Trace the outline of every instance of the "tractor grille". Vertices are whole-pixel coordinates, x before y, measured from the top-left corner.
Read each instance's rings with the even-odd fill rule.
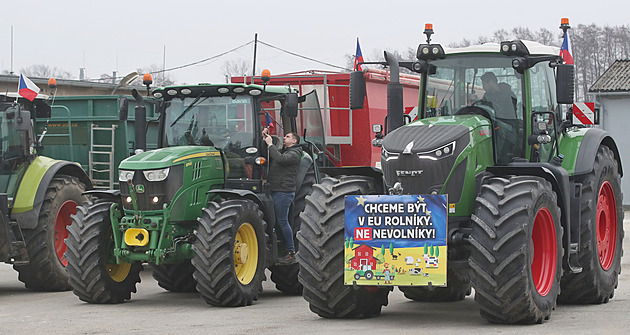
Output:
[[[141,171],[137,170],[134,174],[132,182],[135,188],[141,184],[144,188],[144,193],[135,192],[137,204],[139,210],[161,210],[164,204],[170,204],[176,192],[182,187],[184,165],[171,166],[168,177],[164,181],[156,182],[149,182]],[[126,182],[119,182],[124,209],[133,210],[133,203],[126,200],[129,196],[129,187]],[[158,201],[154,203],[154,197],[158,197]]]
[[[469,142],[469,133],[467,127],[458,125],[434,125],[432,126],[414,126],[402,127],[391,133],[384,140],[381,160],[384,174],[389,187],[393,186],[397,182],[401,182],[405,194],[429,194],[441,191],[447,178],[453,169],[457,158]],[[457,165],[447,188],[450,202],[458,202],[460,197],[465,175],[467,159]]]

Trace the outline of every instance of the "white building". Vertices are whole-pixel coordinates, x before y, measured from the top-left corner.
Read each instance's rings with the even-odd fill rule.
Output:
[[[630,135],[630,60],[616,60],[596,81],[589,89],[589,94],[593,96],[595,101],[601,104],[600,121],[600,127],[611,134],[617,144],[620,154],[625,176],[622,179],[622,191],[624,195],[623,204],[630,205],[630,147],[629,143]]]

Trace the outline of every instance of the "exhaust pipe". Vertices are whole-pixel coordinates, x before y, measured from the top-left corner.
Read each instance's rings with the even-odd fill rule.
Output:
[[[395,55],[389,54],[385,51],[384,54],[385,59],[388,64],[390,71],[390,81],[387,85],[387,106],[388,111],[387,116],[389,121],[387,132],[388,133],[404,125],[403,112],[403,86],[399,81],[399,62]]]

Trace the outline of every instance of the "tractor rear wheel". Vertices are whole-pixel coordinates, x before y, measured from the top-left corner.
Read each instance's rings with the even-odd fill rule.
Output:
[[[306,197],[312,193],[313,184],[316,182],[315,173],[312,165],[308,171],[300,187],[297,191],[289,213],[290,223],[294,236],[293,236],[297,252],[299,249],[296,236],[301,227],[301,222],[299,216],[304,210],[306,203]],[[291,265],[275,266],[270,267],[271,275],[271,280],[276,284],[276,288],[280,291],[287,294],[298,295],[302,294],[303,287],[298,279],[299,265],[296,263]]]
[[[472,247],[469,263],[472,270],[471,278],[475,293],[475,299],[481,310],[481,316],[494,323],[541,323],[550,317],[551,311],[555,308],[562,272],[562,257],[563,253],[562,240],[563,231],[560,222],[560,211],[557,205],[557,197],[550,183],[543,178],[530,176],[514,176],[509,178],[497,177],[491,178],[481,187],[481,191],[476,200],[476,210],[472,217],[473,227],[469,241]]]
[[[344,208],[346,195],[375,194],[382,192],[381,187],[374,179],[362,176],[349,176],[338,179],[328,177],[323,179],[321,183],[313,185],[313,193],[306,197],[306,208],[300,216],[302,225],[297,237],[300,248],[297,255],[300,269],[299,279],[304,287],[303,296],[309,302],[309,306],[312,311],[322,317],[331,318],[366,318],[380,315],[382,306],[388,305],[388,297],[391,287],[356,287],[344,285]]]
[[[121,262],[117,264],[114,255],[114,245],[110,215],[110,209],[113,203],[106,201],[99,201],[95,203],[87,202],[77,208],[77,214],[72,217],[72,224],[68,228],[69,235],[66,240],[67,250],[64,257],[68,260],[67,270],[70,278],[69,282],[72,287],[74,294],[78,296],[80,300],[92,303],[120,303],[131,298],[131,292],[136,293],[136,284],[140,282],[139,274],[143,266],[138,262],[131,263]]]
[[[197,290],[208,304],[215,306],[242,306],[251,305],[261,292],[264,275],[266,251],[266,236],[265,231],[266,223],[263,219],[263,214],[258,205],[250,200],[239,199],[208,203],[198,220],[199,226],[195,232],[196,240],[193,245],[194,256],[191,263],[195,269],[193,275],[197,283]]]
[[[583,269],[581,273],[568,273],[563,276],[561,284],[562,290],[558,300],[562,302],[579,304],[606,303],[612,297],[618,284],[618,277],[621,271],[622,243],[624,235],[623,224],[624,212],[622,206],[621,179],[618,169],[618,165],[613,153],[608,147],[600,146],[595,159],[593,171],[578,180],[583,186],[582,191],[581,210],[579,263]]]
[[[449,266],[447,269],[447,287],[417,287],[399,286],[399,290],[403,292],[406,298],[417,301],[426,302],[451,302],[463,300],[467,296],[471,294],[471,288],[470,279],[468,276],[464,277],[456,273]]]
[[[194,268],[192,265],[190,260],[186,260],[179,263],[158,265],[153,264],[149,265],[153,272],[152,275],[154,279],[158,282],[158,285],[166,290],[174,292],[196,292],[196,283],[193,277]]]
[[[42,291],[62,291],[69,290],[68,277],[65,268],[67,264],[64,254],[67,248],[64,241],[68,235],[66,227],[71,224],[71,215],[76,213],[77,206],[88,199],[82,194],[85,190],[85,185],[75,177],[63,175],[59,175],[51,181],[47,189],[39,214],[37,225],[34,229],[23,229],[23,234],[30,262],[26,265],[14,265],[14,269],[19,273],[18,279],[23,282],[27,288]]]

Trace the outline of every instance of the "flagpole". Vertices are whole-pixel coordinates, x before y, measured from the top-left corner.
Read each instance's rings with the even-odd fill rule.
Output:
[[[10,75],[13,75],[13,56],[14,52],[13,49],[14,45],[13,38],[13,25],[11,25],[11,60],[10,71]]]
[[[18,79],[18,87],[16,91],[16,95],[15,102],[13,103],[17,104],[18,103],[19,91],[20,85],[20,81],[22,76],[21,73]]]

